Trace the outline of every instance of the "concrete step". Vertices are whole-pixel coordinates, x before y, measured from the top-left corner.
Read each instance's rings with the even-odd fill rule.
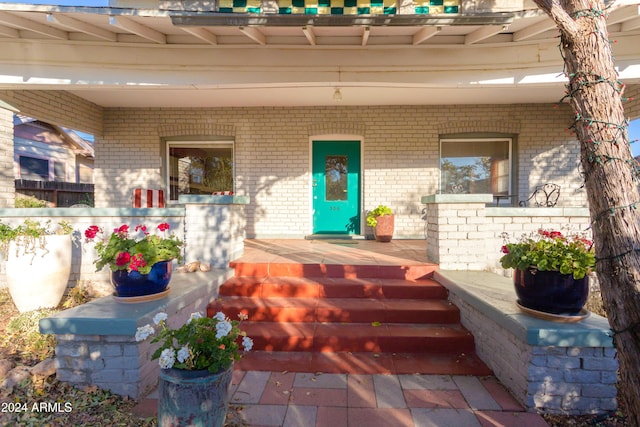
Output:
[[[229,267],[234,268],[236,277],[248,276],[255,277],[318,277],[341,278],[350,278],[354,279],[361,278],[395,279],[416,280],[430,278],[438,266],[434,264],[383,265],[350,265],[317,263],[313,264],[291,263],[263,263],[231,262]]]
[[[219,296],[282,297],[315,298],[397,298],[420,299],[445,299],[449,296],[446,288],[431,279],[415,280],[367,278],[361,279],[310,277],[240,277],[236,276],[227,281],[219,290]]]
[[[247,352],[240,361],[236,362],[236,368],[245,371],[307,372],[339,373],[354,374],[412,374],[435,375],[466,375],[483,376],[492,375],[491,371],[474,352],[451,354],[425,353],[385,353],[363,352],[305,352],[261,351]]]
[[[245,322],[242,327],[253,340],[255,350],[276,351],[351,352],[414,353],[423,353],[442,354],[449,353],[460,354],[474,351],[474,338],[467,330],[458,325],[404,324],[382,324],[378,326],[367,323],[354,323],[350,324],[332,323],[289,322],[285,323],[265,322]]]
[[[437,265],[354,265],[232,262],[236,275],[220,287],[217,300],[210,303],[207,309],[208,317],[221,310],[232,319],[242,313],[249,317],[241,326],[254,341],[254,348],[237,365],[242,370],[255,370],[305,372],[456,374],[463,375],[487,375],[492,373],[474,353],[474,337],[460,323],[459,309],[449,302],[447,289],[430,278]]]
[[[450,324],[460,322],[459,309],[446,300],[436,299],[423,300],[415,299],[340,298],[294,298],[274,297],[262,298],[229,296],[209,304],[207,312],[207,316],[213,316],[217,311],[222,311],[231,318],[237,318],[240,313],[247,315],[251,322],[329,322],[352,323],[370,323],[374,322],[387,323]]]

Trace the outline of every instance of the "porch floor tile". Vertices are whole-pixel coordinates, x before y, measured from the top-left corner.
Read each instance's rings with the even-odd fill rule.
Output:
[[[235,370],[232,378],[230,408],[230,417],[249,426],[297,426],[333,427],[352,426],[383,427],[459,426],[472,427],[549,427],[539,414],[525,412],[494,377],[463,377],[447,375],[333,374],[277,372],[260,372]],[[134,407],[133,414],[139,416],[154,416],[157,412],[157,394],[152,394]],[[491,398],[503,405],[501,410],[477,410],[473,406],[485,406]],[[485,404],[478,405],[478,395]]]

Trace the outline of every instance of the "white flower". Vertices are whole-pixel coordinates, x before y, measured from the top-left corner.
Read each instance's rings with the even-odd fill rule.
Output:
[[[135,334],[135,338],[137,342],[143,341],[149,337],[151,335],[155,333],[155,332],[154,328],[150,325],[148,324],[138,328]]]
[[[153,319],[155,325],[157,325],[162,321],[166,321],[168,317],[166,313],[160,312],[156,314]]]
[[[177,359],[180,363],[184,363],[190,356],[190,350],[188,346],[183,346],[177,353]]]
[[[216,324],[216,338],[219,339],[223,337],[227,336],[232,329],[232,324],[229,322],[225,320],[226,321],[221,321]]]
[[[171,348],[167,348],[162,351],[160,356],[159,359],[159,364],[161,369],[168,369],[172,368],[175,362],[175,353],[173,349]]]
[[[248,315],[245,313],[241,312],[238,314],[238,318],[242,321],[243,321],[248,319]]]
[[[204,317],[203,316],[200,312],[195,312],[191,314],[189,319],[187,323],[191,323],[191,321]]]
[[[252,349],[253,345],[253,341],[252,339],[248,337],[244,337],[242,340],[242,344],[244,348],[245,351],[249,351]]]
[[[222,312],[218,312],[212,317],[215,319],[221,322],[225,321],[226,319],[226,317],[224,313]]]

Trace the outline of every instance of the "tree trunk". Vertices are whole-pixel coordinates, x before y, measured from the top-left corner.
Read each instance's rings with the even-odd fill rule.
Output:
[[[631,425],[640,426],[640,286],[640,212],[640,195],[638,189],[638,166],[631,154],[623,105],[623,85],[618,82],[606,25],[605,8],[603,1],[560,0],[561,9],[551,0],[535,0],[538,6],[553,18],[561,32],[561,49],[565,62],[565,71],[569,79],[567,96],[576,115],[573,129],[581,145],[581,161],[584,172],[597,260],[596,269],[602,292],[604,305],[614,336],[614,341],[618,354],[620,370],[620,389]]]

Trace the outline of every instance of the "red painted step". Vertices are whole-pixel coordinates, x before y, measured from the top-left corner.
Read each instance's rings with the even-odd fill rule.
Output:
[[[324,264],[278,263],[257,263],[231,262],[229,267],[234,268],[236,277],[248,276],[253,277],[292,277],[345,278],[367,278],[390,279],[417,280],[431,277],[438,265],[432,264],[398,265],[358,265]]]
[[[465,329],[458,325],[383,324],[376,326],[365,323],[344,324],[336,323],[316,323],[294,322],[289,323],[263,322],[245,322],[242,328],[253,338],[255,350],[276,351],[352,352],[425,353],[440,354],[454,352],[472,352],[474,348],[473,336]]]
[[[246,371],[313,372],[358,374],[405,374],[474,375],[481,376],[492,375],[491,371],[474,352],[451,354],[421,353],[323,352],[282,352],[252,351],[245,354],[240,361],[236,363],[235,368]]]
[[[308,372],[385,373],[410,373],[488,375],[490,371],[474,352],[474,338],[460,323],[460,310],[449,302],[446,288],[429,278],[435,266],[384,266],[305,264],[235,263],[236,275],[220,287],[218,299],[209,304],[206,312],[210,317],[220,310],[233,319],[242,312],[250,318],[241,326],[254,341],[254,348],[236,365],[240,370],[280,370]]]
[[[394,279],[358,278],[354,279],[338,278],[271,277],[233,277],[222,286],[219,291],[220,296],[282,297],[296,297],[300,298],[309,297],[338,298],[399,298],[422,299],[446,299],[448,295],[447,290],[440,284],[430,279],[409,281],[401,279]]]
[[[359,298],[291,298],[275,297],[265,298],[243,297],[227,297],[209,305],[207,314],[212,317],[217,311],[222,311],[231,318],[236,318],[239,313],[246,314],[251,321],[262,322],[338,322],[357,323],[386,322],[397,323],[455,323],[460,321],[458,308],[445,300],[391,299]]]

